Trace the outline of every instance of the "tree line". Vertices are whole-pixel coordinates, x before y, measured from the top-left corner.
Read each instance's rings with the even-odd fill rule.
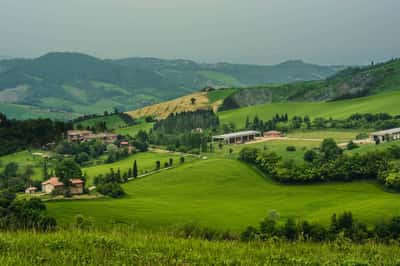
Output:
[[[262,151],[256,148],[246,147],[240,151],[240,160],[254,164],[263,172],[272,178],[282,183],[310,183],[332,181],[350,181],[360,179],[371,179],[376,180],[390,189],[400,190],[400,180],[399,167],[396,163],[395,159],[400,159],[400,146],[393,146],[386,150],[351,155],[343,154],[342,148],[339,148],[333,139],[325,139],[318,150],[309,150],[304,153],[304,158],[303,162],[297,162],[293,160],[285,160],[274,152]]]
[[[0,230],[21,230],[32,229],[42,231],[47,231],[54,230],[57,224],[54,218],[46,214],[46,205],[40,200],[42,199],[35,198],[19,200],[16,199],[16,194],[7,190],[0,190]]]
[[[247,227],[241,234],[241,240],[245,241],[260,240],[262,241],[275,238],[282,239],[289,241],[311,241],[316,242],[333,241],[339,239],[348,239],[355,242],[360,243],[370,240],[378,242],[388,243],[394,240],[398,240],[400,236],[400,216],[393,217],[387,221],[382,221],[374,225],[371,229],[364,223],[355,219],[351,212],[345,212],[339,215],[332,214],[329,226],[325,226],[321,224],[307,221],[297,221],[292,218],[288,218],[284,224],[278,224],[279,214],[273,211],[263,220],[259,224],[258,228],[251,226]]]
[[[9,120],[4,114],[0,113],[0,156],[16,152],[30,147],[33,148],[41,148],[52,142],[56,142],[62,139],[67,131],[73,128],[72,123],[59,121],[53,121],[49,119],[33,119],[20,121],[18,120]]]
[[[170,150],[197,153],[201,151],[205,152],[209,149],[208,142],[210,139],[210,134],[217,131],[219,128],[219,117],[211,110],[198,110],[193,112],[184,112],[170,115],[165,119],[156,122],[148,138],[149,142],[156,145],[165,145]]]
[[[276,114],[271,120],[264,121],[256,115],[251,119],[246,117],[244,129],[249,129],[263,131],[274,130],[278,130],[286,132],[291,130],[302,129],[327,129],[331,128],[350,129],[372,129],[381,130],[400,127],[400,115],[392,115],[385,113],[379,113],[375,114],[367,113],[360,114],[360,113],[353,114],[345,119],[338,119],[317,117],[311,120],[309,116],[294,116],[290,119],[286,113],[284,114]]]

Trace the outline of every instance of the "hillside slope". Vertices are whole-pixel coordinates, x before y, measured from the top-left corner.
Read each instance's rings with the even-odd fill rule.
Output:
[[[347,118],[351,115],[357,113],[379,113],[384,112],[396,115],[400,113],[399,105],[400,101],[400,91],[393,92],[388,92],[370,96],[352,99],[334,101],[330,102],[287,102],[264,104],[245,107],[237,109],[220,112],[218,113],[221,123],[233,123],[239,128],[244,126],[247,116],[251,119],[256,115],[261,119],[265,121],[270,119],[276,114],[283,114],[287,113],[290,117],[296,116],[303,116],[307,115],[311,118],[321,117],[338,119]]]
[[[130,110],[171,99],[197,91],[206,86],[224,87],[252,85],[263,83],[280,83],[291,82],[295,80],[311,80],[323,78],[334,74],[341,68],[335,67],[311,65],[299,61],[273,66],[262,66],[223,64],[201,64],[187,60],[165,60],[150,58],[135,58],[116,60],[104,60],[83,54],[75,53],[52,53],[33,59],[0,60],[0,103],[23,105],[27,107],[33,106],[37,109],[70,113],[74,116],[82,114],[102,113],[106,110],[110,111],[116,108],[123,111]],[[18,117],[18,112],[14,113],[10,111],[6,115]]]
[[[338,73],[322,81],[299,82],[281,85],[269,85],[252,88],[238,90],[224,99],[221,109],[226,110],[266,103],[290,101],[334,101],[344,99],[356,98],[375,94],[392,90],[400,90],[400,60],[398,59],[384,63],[360,68],[349,68]]]
[[[147,117],[154,117],[157,119],[162,119],[166,118],[169,114],[173,113],[177,113],[199,110],[203,110],[212,109],[217,112],[218,107],[218,103],[210,104],[207,92],[199,92],[180,97],[176,99],[152,105],[136,110],[128,112],[126,113],[134,118]],[[191,100],[192,98],[196,100],[193,104]]]
[[[193,223],[219,229],[231,229],[239,232],[249,225],[256,225],[272,210],[279,212],[283,220],[288,217],[292,217],[325,223],[329,223],[331,214],[349,210],[362,221],[370,224],[390,216],[397,215],[400,206],[399,195],[385,192],[378,185],[368,182],[360,182],[310,185],[285,185],[277,184],[263,177],[251,167],[236,160],[224,159],[199,160],[141,179],[122,185],[128,196],[117,200],[74,201],[52,202],[47,203],[49,213],[57,218],[61,224],[70,224],[72,219],[78,214],[93,218],[96,225],[110,225],[114,223],[134,224],[141,228],[160,229]]]

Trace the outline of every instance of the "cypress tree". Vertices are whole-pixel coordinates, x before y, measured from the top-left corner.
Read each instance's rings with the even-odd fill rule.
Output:
[[[245,127],[247,129],[251,128],[250,127],[250,123],[248,115],[246,118]]]
[[[138,173],[137,164],[136,160],[134,161],[133,172],[133,177],[136,178],[138,177]]]
[[[45,159],[43,166],[43,176],[46,181],[49,177],[47,163],[47,162]]]
[[[128,178],[131,178],[132,176],[132,168],[129,168],[128,171]]]
[[[117,182],[121,182],[121,172],[119,167],[116,174],[116,178]]]

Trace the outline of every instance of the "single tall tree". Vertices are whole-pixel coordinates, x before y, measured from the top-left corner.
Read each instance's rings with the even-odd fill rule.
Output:
[[[137,163],[135,159],[133,167],[133,177],[136,178],[138,177],[138,172]]]
[[[43,176],[44,180],[47,180],[49,177],[48,169],[47,165],[47,161],[45,160],[43,164]]]

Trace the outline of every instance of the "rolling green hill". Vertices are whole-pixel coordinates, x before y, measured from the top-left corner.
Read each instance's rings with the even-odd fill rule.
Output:
[[[304,82],[297,82],[289,84],[279,85],[269,85],[250,88],[239,89],[232,93],[227,94],[221,107],[221,110],[226,110],[266,103],[293,101],[334,101],[346,99],[357,98],[389,91],[396,91],[400,90],[400,59],[394,59],[387,62],[376,65],[367,66],[367,67],[348,68],[324,80]]]
[[[45,110],[71,113],[74,117],[83,114],[102,113],[106,110],[117,108],[124,111],[175,98],[198,90],[206,86],[229,87],[246,86],[267,83],[283,83],[301,80],[313,80],[327,77],[336,73],[341,67],[320,66],[304,63],[300,61],[286,63],[274,66],[263,66],[224,64],[201,64],[187,60],[165,60],[150,58],[134,58],[115,60],[104,60],[83,54],[75,53],[50,53],[38,58],[30,59],[0,60],[0,103],[15,104],[34,107],[40,110],[32,115],[42,117],[46,115]],[[6,115],[19,118],[21,114],[13,109],[5,110]]]
[[[384,112],[392,114],[399,114],[400,91],[396,92],[389,92],[371,96],[353,99],[328,102],[287,102],[266,104],[251,106],[217,113],[218,114],[222,123],[233,123],[239,127],[243,127],[247,116],[251,118],[258,114],[260,119],[267,120],[271,119],[276,113],[281,114],[287,113],[290,116],[298,115],[302,116],[307,115],[312,118],[321,117],[327,118],[331,117],[337,119],[346,118],[355,113],[377,113]]]
[[[219,158],[204,160],[197,160],[174,169],[160,173],[128,183],[123,186],[127,194],[125,198],[114,200],[109,199],[51,202],[47,204],[49,213],[57,218],[60,223],[67,224],[78,214],[82,214],[88,217],[92,217],[95,224],[104,227],[116,223],[134,224],[142,228],[158,229],[192,223],[219,229],[240,231],[248,225],[256,225],[272,210],[279,212],[282,218],[295,217],[327,223],[332,213],[338,213],[349,210],[362,221],[370,224],[391,216],[400,214],[400,195],[385,192],[376,183],[370,182],[337,183],[308,185],[283,185],[277,184],[263,177],[251,167],[235,160]]]

